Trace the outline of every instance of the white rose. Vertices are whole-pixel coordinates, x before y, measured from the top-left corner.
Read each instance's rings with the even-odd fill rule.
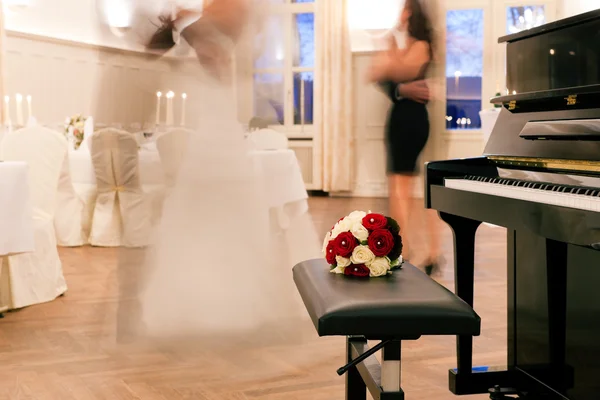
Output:
[[[350,231],[352,227],[352,223],[347,217],[336,223],[331,233],[331,239],[335,239],[340,233]]]
[[[363,211],[353,211],[355,212],[350,213],[347,218],[351,220],[353,223],[360,222],[362,223],[362,219],[367,215],[367,213]]]
[[[331,273],[340,274],[344,274],[345,270],[345,267],[336,266],[338,267],[335,268],[330,270]]]
[[[336,261],[337,267],[345,268],[346,267],[350,265],[351,265],[351,260],[348,258],[343,257],[339,256],[336,256]]]
[[[331,232],[328,232],[325,237],[324,240],[322,249],[322,253],[325,255],[326,255],[326,250],[329,243],[332,239],[331,236]]]
[[[362,225],[362,222],[357,222],[351,227],[351,232],[355,238],[359,240],[361,242],[367,241],[369,234],[368,230]]]
[[[374,259],[371,263],[367,265],[370,271],[370,277],[378,277],[387,275],[390,268],[390,264],[388,258],[381,258],[379,257]]]
[[[352,255],[350,259],[352,263],[357,264],[363,264],[367,265],[371,263],[375,259],[375,255],[373,253],[367,246],[361,245],[355,248]]]

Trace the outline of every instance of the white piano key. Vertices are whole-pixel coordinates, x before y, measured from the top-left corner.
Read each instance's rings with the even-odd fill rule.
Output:
[[[600,197],[540,189],[535,189],[504,183],[483,182],[478,180],[466,179],[445,179],[445,186],[449,188],[471,192],[494,195],[496,196],[540,203],[590,211],[600,212]]]

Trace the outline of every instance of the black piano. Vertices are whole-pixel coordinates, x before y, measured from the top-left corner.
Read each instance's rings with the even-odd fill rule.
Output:
[[[593,11],[498,39],[507,44],[507,86],[509,95],[492,99],[492,103],[501,104],[502,109],[482,157],[428,163],[425,190],[426,207],[437,211],[454,232],[456,294],[477,310],[477,304],[473,305],[475,232],[482,221],[507,228],[508,257],[508,358],[505,366],[500,368],[474,366],[472,362],[472,337],[457,337],[457,368],[450,371],[450,390],[457,395],[489,393],[492,399],[522,398],[541,399],[600,400],[600,11]]]

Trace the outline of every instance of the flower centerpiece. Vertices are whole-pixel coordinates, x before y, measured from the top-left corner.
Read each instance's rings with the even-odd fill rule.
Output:
[[[330,266],[330,272],[347,276],[366,277],[380,277],[392,274],[393,270],[401,268],[403,262],[402,255],[402,240],[398,223],[393,219],[377,213],[355,211],[339,220],[331,230],[325,236],[323,247],[323,253]]]
[[[87,118],[78,114],[73,116],[66,119],[65,124],[65,135],[67,139],[71,143],[73,143],[74,148],[78,149],[83,141],[84,137],[84,133],[85,123]]]

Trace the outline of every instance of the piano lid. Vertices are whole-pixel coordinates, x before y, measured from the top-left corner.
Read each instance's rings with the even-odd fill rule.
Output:
[[[498,39],[498,43],[512,42],[541,35],[556,30],[562,30],[571,26],[576,25],[592,20],[600,18],[600,9],[598,9],[559,20],[513,34],[503,36]]]
[[[546,110],[565,110],[577,108],[595,108],[600,106],[599,94],[600,90],[600,45],[600,9],[561,20],[518,33],[500,38],[499,43],[507,42],[507,95],[493,99],[491,103],[501,103],[512,112],[530,112]]]

